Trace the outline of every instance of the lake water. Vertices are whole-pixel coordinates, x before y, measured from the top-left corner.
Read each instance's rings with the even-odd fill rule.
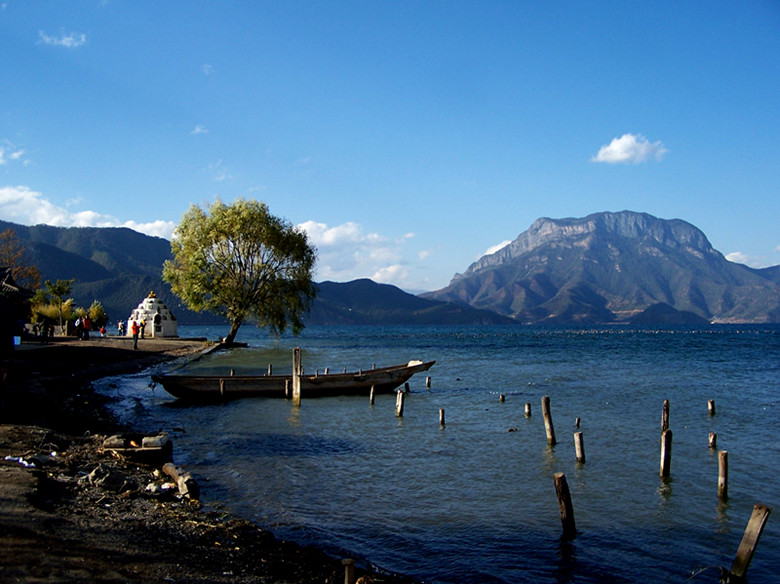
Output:
[[[277,374],[291,369],[292,347],[302,346],[304,370],[371,368],[416,359],[437,361],[430,371],[412,378],[403,418],[395,416],[395,395],[378,396],[373,406],[363,397],[305,399],[299,409],[284,399],[248,399],[220,405],[182,407],[160,387],[151,390],[149,373],[101,382],[98,389],[118,397],[117,412],[138,431],[168,430],[174,437],[174,461],[196,475],[207,504],[220,504],[285,538],[436,583],[488,583],[717,582],[717,566],[730,567],[755,503],[776,507],[780,500],[780,327],[748,325],[690,329],[487,327],[310,327],[299,337],[275,339],[248,325],[238,335],[251,346],[205,357],[187,366],[192,370],[263,372],[271,362]],[[780,582],[780,518],[777,509],[768,521],[748,574],[751,582]],[[571,492],[578,535],[564,543],[552,475],[564,472]],[[664,399],[670,400],[673,443],[670,479],[659,477],[661,412]],[[718,449],[729,452],[729,500],[717,499],[718,454],[707,446],[709,432],[717,432]],[[548,446],[541,410],[541,397],[549,396],[558,445]],[[575,418],[580,417],[587,462],[576,462],[573,435]],[[180,326],[180,335],[217,338],[227,330]],[[709,416],[707,400],[716,400],[716,415]],[[439,425],[439,408],[445,409],[446,426]],[[532,404],[532,417],[523,415],[526,402]]]

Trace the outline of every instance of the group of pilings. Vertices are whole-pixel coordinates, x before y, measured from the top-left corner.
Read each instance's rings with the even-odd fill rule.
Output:
[[[765,505],[756,503],[736,555],[728,575],[730,581],[739,582],[744,579],[771,509]],[[562,539],[569,540],[576,538],[577,531],[572,500],[565,473],[556,473],[553,478],[563,530]],[[672,431],[669,425],[670,405],[669,400],[665,400],[662,407],[660,476],[665,479],[671,475]],[[718,496],[722,502],[728,499],[728,451],[719,451]],[[557,443],[551,410],[550,396],[542,396],[541,401],[542,413],[548,445],[554,447]],[[577,416],[574,425],[577,430],[574,434],[575,457],[578,463],[582,464],[586,463],[583,433],[579,430],[581,419]],[[396,416],[403,417],[405,396],[409,391],[409,383],[397,391]],[[710,448],[715,450],[717,442],[717,434],[709,432],[708,443]],[[709,400],[707,405],[710,417],[715,415],[715,400]],[[525,403],[525,416],[530,419],[532,409],[531,404]],[[439,413],[440,425],[445,426],[444,409],[440,408]],[[499,400],[502,404],[506,401],[506,394],[499,394]],[[430,376],[426,381],[426,387],[430,389]]]
[[[728,581],[741,582],[746,578],[746,574],[768,517],[772,509],[761,503],[756,503],[734,560],[728,574]],[[554,482],[561,519],[564,539],[572,539],[576,537],[577,531],[570,491],[564,473],[555,473]],[[660,476],[665,479],[670,476],[673,433],[669,425],[670,407],[670,400],[664,400],[662,411]],[[728,500],[728,451],[718,451],[719,466],[717,491],[720,501]],[[542,409],[548,444],[554,447],[556,440],[550,405],[550,398],[545,395],[542,399]],[[585,462],[584,446],[582,432],[574,432],[576,460],[581,463]],[[717,441],[717,433],[709,432],[708,442],[710,449],[716,449]],[[715,400],[709,400],[707,405],[710,417],[715,415]],[[525,409],[526,417],[530,416],[530,404],[526,403]],[[580,417],[575,420],[575,427],[579,429]],[[501,395],[500,401],[505,401]]]

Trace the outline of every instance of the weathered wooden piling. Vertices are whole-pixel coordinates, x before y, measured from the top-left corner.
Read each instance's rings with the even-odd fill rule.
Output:
[[[555,473],[554,480],[560,513],[563,531],[563,537],[566,539],[572,539],[576,537],[576,526],[570,492],[566,478],[564,473]]]
[[[355,559],[347,558],[342,560],[342,564],[345,568],[345,575],[344,584],[355,584]]]
[[[267,370],[267,375],[271,377],[273,369],[272,364],[271,364],[269,362]]]
[[[662,417],[661,429],[662,433],[669,429],[669,422],[670,404],[669,400],[664,400],[663,404]]]
[[[730,575],[734,576],[739,579],[745,578],[764,527],[770,513],[772,509],[758,502],[754,508],[731,568]]]
[[[499,401],[502,403],[506,402],[505,401],[505,394],[500,394],[499,397]]]
[[[713,450],[717,448],[717,433],[713,432],[711,432],[710,431],[708,440],[709,446],[709,448]]]
[[[301,348],[296,346],[293,350],[292,386],[292,401],[294,406],[301,406],[301,379],[300,381],[302,367],[301,358]]]
[[[575,425],[575,429],[579,429],[581,420],[580,417],[576,417],[574,427]]]
[[[576,459],[579,463],[585,463],[584,441],[582,432],[575,432],[574,436]]]
[[[375,403],[375,387],[373,384],[370,389],[369,400],[370,405],[374,405]]]
[[[544,420],[548,444],[554,446],[557,442],[555,436],[554,428],[550,408],[550,400],[549,396],[542,396],[542,409]]]
[[[715,414],[715,401],[713,400],[708,400],[708,411],[710,416],[714,416]]]
[[[672,450],[672,430],[668,429],[662,433],[661,444],[661,452],[660,475],[662,477],[669,477],[670,475],[671,458]]]
[[[531,405],[530,403],[526,403],[525,406],[525,417],[531,417]]]
[[[427,376],[425,385],[426,389],[430,389],[431,387],[431,376]]]
[[[442,407],[439,410],[439,422],[441,426],[445,426],[445,411]]]
[[[724,501],[728,499],[728,451],[719,451],[719,463],[718,486],[718,498]]]
[[[410,386],[408,382],[407,381],[404,385],[404,392],[406,393],[410,393]]]
[[[400,388],[397,392],[396,409],[396,417],[403,417],[404,407],[404,403],[405,393]]]

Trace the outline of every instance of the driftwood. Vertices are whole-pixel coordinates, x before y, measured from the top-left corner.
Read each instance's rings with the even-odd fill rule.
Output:
[[[191,474],[185,472],[181,472],[173,465],[175,464],[169,462],[162,467],[162,471],[176,482],[180,495],[188,497],[194,500],[199,500],[199,487],[191,475]]]

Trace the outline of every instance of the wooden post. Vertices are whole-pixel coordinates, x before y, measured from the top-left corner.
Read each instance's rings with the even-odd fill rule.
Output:
[[[355,584],[355,560],[350,558],[342,560],[342,564],[345,568],[345,575],[344,584]]]
[[[404,403],[404,397],[405,395],[403,391],[399,389],[397,392],[396,411],[396,417],[403,417]]]
[[[554,480],[563,530],[563,537],[566,539],[573,539],[576,535],[576,528],[570,492],[564,473],[555,473]]]
[[[441,426],[445,426],[445,411],[442,407],[439,410],[439,422]]]
[[[500,394],[499,397],[499,401],[502,403],[506,402],[505,401],[505,396],[504,394]]]
[[[294,406],[301,406],[301,382],[300,378],[301,374],[301,347],[297,347],[293,349],[293,361],[292,384],[292,400]]]
[[[408,382],[404,384],[404,391],[405,393],[409,393],[410,391],[410,386]]]
[[[662,433],[669,429],[669,416],[670,404],[669,400],[664,400],[663,404],[662,419],[661,429]]]
[[[267,375],[270,376],[272,375],[273,368],[271,363],[270,365],[269,363],[267,370]]]
[[[752,514],[740,545],[730,571],[730,574],[738,578],[742,579],[746,578],[747,571],[766,522],[772,509],[758,502],[754,507]]]
[[[578,462],[583,463],[585,462],[584,444],[582,432],[575,432],[574,435],[575,446],[576,458]]]
[[[525,417],[531,417],[531,405],[530,403],[526,403],[525,406]]]
[[[661,452],[660,475],[662,477],[670,477],[670,471],[672,448],[672,431],[668,429],[662,433],[661,443],[662,441]]]
[[[285,399],[289,399],[290,397],[290,381],[289,379],[285,379]]]
[[[431,387],[431,376],[427,376],[426,378],[426,382],[425,387],[428,389],[432,388]]]
[[[375,401],[375,387],[373,384],[370,389],[370,393],[369,398],[370,405],[374,405]]]
[[[575,422],[575,429],[579,429],[580,425],[580,421],[581,421],[580,417],[576,417]]]
[[[728,451],[719,451],[719,464],[718,487],[718,495],[720,499],[724,501],[728,499]]]
[[[708,400],[708,411],[710,416],[714,416],[715,414],[715,401],[713,400]]]
[[[544,420],[548,443],[553,446],[557,443],[556,440],[550,409],[550,400],[549,396],[542,396],[542,409]]]
[[[709,443],[709,448],[714,450],[717,446],[717,434],[714,432],[710,432],[708,441]]]

